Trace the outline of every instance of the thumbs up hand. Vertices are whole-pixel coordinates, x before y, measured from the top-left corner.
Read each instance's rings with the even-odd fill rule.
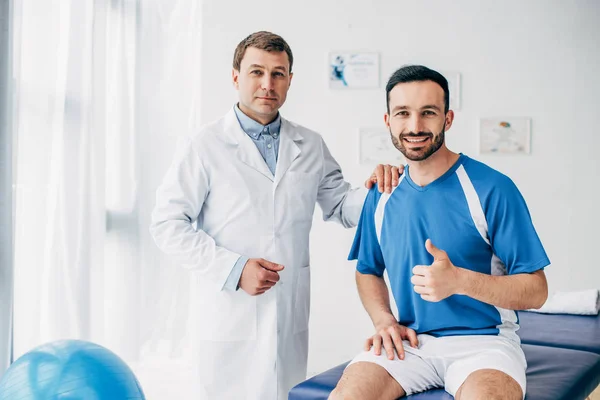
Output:
[[[440,301],[454,294],[458,294],[460,285],[461,273],[462,269],[453,265],[445,251],[434,246],[430,239],[427,239],[425,243],[426,250],[433,256],[434,260],[432,264],[428,266],[420,265],[415,266],[412,271],[413,275],[410,282],[413,283],[415,292],[421,295],[424,300],[434,302]]]
[[[446,252],[434,246],[430,239],[427,239],[425,243],[425,247],[429,254],[431,254],[434,258],[434,262],[439,261],[448,260],[448,256]]]

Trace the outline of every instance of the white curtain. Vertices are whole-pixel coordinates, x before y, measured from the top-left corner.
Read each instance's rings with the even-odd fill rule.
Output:
[[[12,341],[13,273],[13,193],[12,186],[13,182],[12,153],[13,153],[11,120],[12,110],[12,92],[9,77],[9,47],[11,31],[10,22],[11,9],[8,0],[0,0],[0,377],[8,367],[11,359]]]
[[[186,271],[172,264],[156,251],[147,232],[154,191],[166,168],[148,150],[163,149],[171,155],[177,137],[197,127],[201,44],[201,2],[197,0],[24,0],[15,2],[13,61],[16,107],[15,121],[16,139],[14,350],[16,358],[42,343],[65,338],[89,340],[109,348],[123,358],[135,371],[149,399],[194,398],[194,355],[191,329],[193,288]]]

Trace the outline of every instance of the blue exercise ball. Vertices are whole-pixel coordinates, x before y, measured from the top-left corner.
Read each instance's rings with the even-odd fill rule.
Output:
[[[0,381],[0,400],[98,400],[145,399],[141,386],[131,370],[124,361],[108,349],[93,343],[76,340],[62,340],[40,346],[25,354],[12,364]]]

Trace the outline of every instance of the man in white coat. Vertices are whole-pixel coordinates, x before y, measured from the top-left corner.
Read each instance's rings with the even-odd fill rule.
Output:
[[[192,135],[180,149],[157,192],[156,205],[152,214],[151,232],[158,247],[166,253],[177,257],[192,271],[197,287],[198,298],[194,310],[199,322],[196,338],[199,342],[199,384],[205,397],[210,400],[241,399],[284,400],[293,386],[305,379],[308,350],[308,328],[310,297],[309,237],[315,205],[319,203],[325,220],[338,222],[347,228],[356,226],[367,190],[353,189],[343,178],[341,170],[319,134],[281,117],[278,111],[285,101],[292,78],[293,55],[288,45],[280,36],[267,32],[256,32],[245,39],[237,46],[234,56],[232,77],[235,88],[239,91],[239,101],[226,115]],[[391,186],[397,185],[399,172],[396,167],[379,165],[364,185],[369,187],[376,182],[381,190],[391,191]]]

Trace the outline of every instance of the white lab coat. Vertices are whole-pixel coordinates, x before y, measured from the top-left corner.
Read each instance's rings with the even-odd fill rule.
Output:
[[[289,389],[306,378],[310,292],[309,237],[315,204],[319,203],[325,220],[335,220],[347,227],[356,226],[366,193],[365,189],[353,189],[344,180],[339,166],[330,153],[319,134],[281,118],[279,153],[275,176],[270,171],[254,143],[243,131],[232,109],[227,115],[203,128],[182,146],[157,192],[156,205],[152,215],[151,232],[158,247],[168,254],[178,257],[185,266],[191,269],[197,293],[193,312],[198,317],[197,337],[199,363],[198,382],[206,399],[215,400],[234,399],[287,400]],[[251,296],[242,290],[234,291],[224,289],[224,285],[240,254],[252,258],[263,258],[284,265],[279,282],[270,290],[260,296]]]

